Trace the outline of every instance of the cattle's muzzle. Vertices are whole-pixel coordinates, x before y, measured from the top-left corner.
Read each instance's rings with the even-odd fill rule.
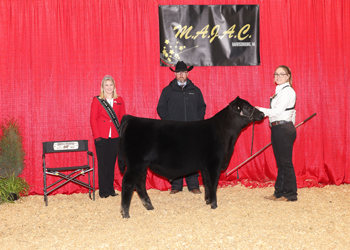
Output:
[[[255,121],[259,121],[263,120],[265,116],[263,112],[262,112],[256,108],[254,106],[254,109],[252,115],[252,119]]]

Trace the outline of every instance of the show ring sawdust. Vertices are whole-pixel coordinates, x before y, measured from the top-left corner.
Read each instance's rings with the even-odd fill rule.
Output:
[[[279,202],[267,200],[262,197],[273,193],[273,187],[251,189],[240,185],[221,188],[217,190],[218,208],[214,210],[204,203],[204,193],[197,195],[188,192],[186,188],[178,194],[170,195],[169,191],[147,190],[155,209],[150,211],[146,211],[135,191],[130,208],[130,219],[122,219],[120,212],[121,195],[104,199],[99,198],[97,190],[95,201],[90,200],[87,194],[57,195],[49,196],[49,206],[45,206],[43,196],[36,195],[25,197],[14,204],[0,205],[0,246],[1,250],[30,249],[323,249],[350,249],[350,185],[346,184],[338,186],[332,185],[321,188],[303,188],[298,190],[298,202]]]

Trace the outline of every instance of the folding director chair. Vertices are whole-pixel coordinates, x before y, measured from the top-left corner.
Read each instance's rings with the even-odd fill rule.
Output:
[[[88,150],[88,140],[77,140],[75,141],[55,141],[43,142],[43,170],[44,192],[44,200],[47,207],[48,203],[48,194],[61,187],[67,183],[72,182],[82,186],[88,188],[89,192],[89,196],[91,200],[91,192],[93,196],[92,200],[95,200],[95,183],[94,164],[95,160],[94,158],[94,154]],[[47,167],[45,156],[46,154],[68,152],[78,152],[80,151],[85,151],[87,154],[87,160],[86,165],[79,166],[59,167]],[[47,187],[47,176],[49,175],[59,177],[61,178]],[[88,182],[84,182],[77,179],[79,176],[88,174]],[[90,179],[90,172],[92,172],[92,186]],[[90,163],[89,157],[92,157],[92,165]]]

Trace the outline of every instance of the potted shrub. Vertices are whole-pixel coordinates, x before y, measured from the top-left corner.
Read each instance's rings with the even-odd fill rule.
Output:
[[[12,202],[20,198],[21,195],[28,195],[29,188],[29,184],[23,179],[13,174],[12,175],[5,177],[0,177],[0,203]]]
[[[0,203],[17,200],[20,196],[28,194],[29,186],[27,182],[19,176],[24,168],[24,158],[25,154],[22,142],[23,140],[20,128],[18,122],[15,118],[6,118],[0,125],[0,193]]]

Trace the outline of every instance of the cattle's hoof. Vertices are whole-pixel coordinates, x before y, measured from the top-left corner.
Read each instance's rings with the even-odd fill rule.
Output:
[[[130,217],[129,213],[122,210],[121,211],[122,218],[126,219],[124,218],[130,218]]]
[[[208,200],[206,200],[206,205],[210,205],[208,204],[212,203]]]
[[[150,200],[148,198],[147,202],[146,200],[142,200],[142,203],[144,207],[148,210],[153,210],[154,208]]]
[[[211,208],[212,209],[216,209],[217,207],[217,205],[213,205],[212,203]]]
[[[122,214],[122,218],[125,219],[131,218],[130,217],[130,215],[128,214]]]
[[[151,205],[148,205],[144,207],[148,210],[153,210],[155,208]]]

